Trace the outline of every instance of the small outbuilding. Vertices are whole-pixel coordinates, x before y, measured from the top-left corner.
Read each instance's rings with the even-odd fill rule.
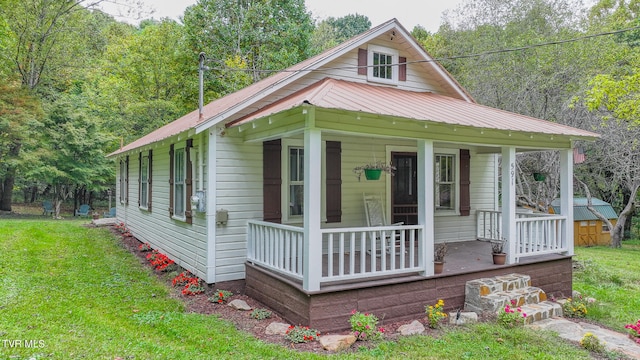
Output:
[[[573,198],[574,208],[574,246],[581,246],[609,245],[611,241],[611,234],[607,224],[595,216],[587,207],[587,198]],[[592,198],[592,204],[595,209],[609,220],[615,226],[618,216],[612,206],[608,203],[600,199]],[[553,213],[559,213],[560,209],[560,201],[555,199],[552,203]]]

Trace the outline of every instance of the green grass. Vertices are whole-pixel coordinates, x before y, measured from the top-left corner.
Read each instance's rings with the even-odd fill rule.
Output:
[[[182,302],[170,296],[170,289],[158,279],[131,254],[120,246],[118,240],[106,230],[83,227],[83,221],[24,220],[0,220],[0,358],[19,359],[162,359],[296,359],[324,358],[328,356],[296,352],[286,348],[261,342],[246,333],[237,331],[233,325],[213,316],[187,313]],[[589,359],[589,353],[561,340],[550,333],[537,332],[527,329],[506,330],[494,324],[484,323],[464,328],[446,328],[440,337],[420,336],[405,337],[396,342],[385,341],[366,347],[357,342],[355,352],[330,356],[342,359],[396,358],[417,359],[476,359],[487,358],[530,359]],[[10,347],[7,340],[34,340],[38,348]]]
[[[615,249],[607,247],[576,248],[574,260],[577,264],[573,277],[573,288],[588,297],[592,297],[597,300],[595,304],[589,307],[587,317],[621,332],[626,332],[624,325],[630,323],[635,323],[640,317],[640,241],[634,240],[632,241],[624,241],[622,249]]]

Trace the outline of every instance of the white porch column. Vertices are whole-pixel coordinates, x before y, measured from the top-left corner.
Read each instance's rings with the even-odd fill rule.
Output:
[[[560,215],[567,217],[561,228],[562,245],[567,248],[566,255],[574,255],[574,238],[573,215],[573,149],[560,150],[560,200],[561,206]]]
[[[322,158],[321,131],[315,128],[315,110],[311,107],[304,109],[307,111],[306,118],[307,125],[304,134],[304,242],[303,265],[303,289],[307,291],[315,291],[320,289],[320,282],[322,270],[322,239],[320,231],[321,229],[321,162]]]
[[[515,147],[502,147],[502,227],[500,237],[506,239],[507,264],[512,264],[516,262],[515,250],[516,250],[516,190],[516,156]]]
[[[420,268],[425,269],[422,276],[430,276],[434,275],[434,268],[433,264],[434,252],[434,178],[433,174],[434,166],[434,152],[433,141],[429,140],[418,140],[417,162],[418,174],[418,224],[423,226],[418,248],[419,256],[418,264]]]

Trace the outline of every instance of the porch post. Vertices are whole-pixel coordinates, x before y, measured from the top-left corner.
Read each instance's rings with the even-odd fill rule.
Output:
[[[516,233],[516,188],[515,184],[516,170],[516,156],[515,147],[503,147],[502,152],[502,227],[501,237],[507,240],[506,244],[507,259],[507,263],[512,264],[516,262],[516,255],[515,253],[517,244]]]
[[[315,128],[315,113],[313,107],[305,107],[306,113],[306,127],[304,133],[304,241],[303,264],[303,289],[307,291],[315,291],[320,289],[320,282],[322,270],[322,254],[321,215],[321,160],[322,155],[321,138],[321,131]]]
[[[434,276],[434,270],[433,262],[434,252],[434,178],[433,174],[434,164],[434,154],[433,141],[429,140],[418,140],[417,162],[418,174],[417,178],[418,184],[418,224],[422,226],[423,230],[419,239],[418,248],[419,257],[418,264],[423,271],[420,275],[427,276]]]
[[[560,201],[561,205],[560,214],[566,217],[566,220],[562,223],[560,231],[562,246],[567,248],[566,255],[574,255],[574,238],[573,215],[573,149],[568,149],[566,150],[560,150]]]

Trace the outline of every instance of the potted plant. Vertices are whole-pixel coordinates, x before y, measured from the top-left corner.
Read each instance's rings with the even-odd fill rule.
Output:
[[[493,259],[493,263],[497,265],[504,265],[506,261],[506,254],[504,251],[504,246],[507,240],[503,239],[498,239],[500,240],[492,240],[491,243],[492,253]]]
[[[437,243],[434,252],[434,270],[435,274],[442,273],[444,264],[444,259],[448,251],[448,248],[446,243],[439,243],[438,245]]]
[[[386,172],[393,176],[396,169],[397,168],[390,163],[386,163],[378,160],[374,160],[373,162],[358,166],[353,169],[353,171],[357,176],[359,182],[363,173],[364,173],[366,180],[378,180],[382,172]]]

